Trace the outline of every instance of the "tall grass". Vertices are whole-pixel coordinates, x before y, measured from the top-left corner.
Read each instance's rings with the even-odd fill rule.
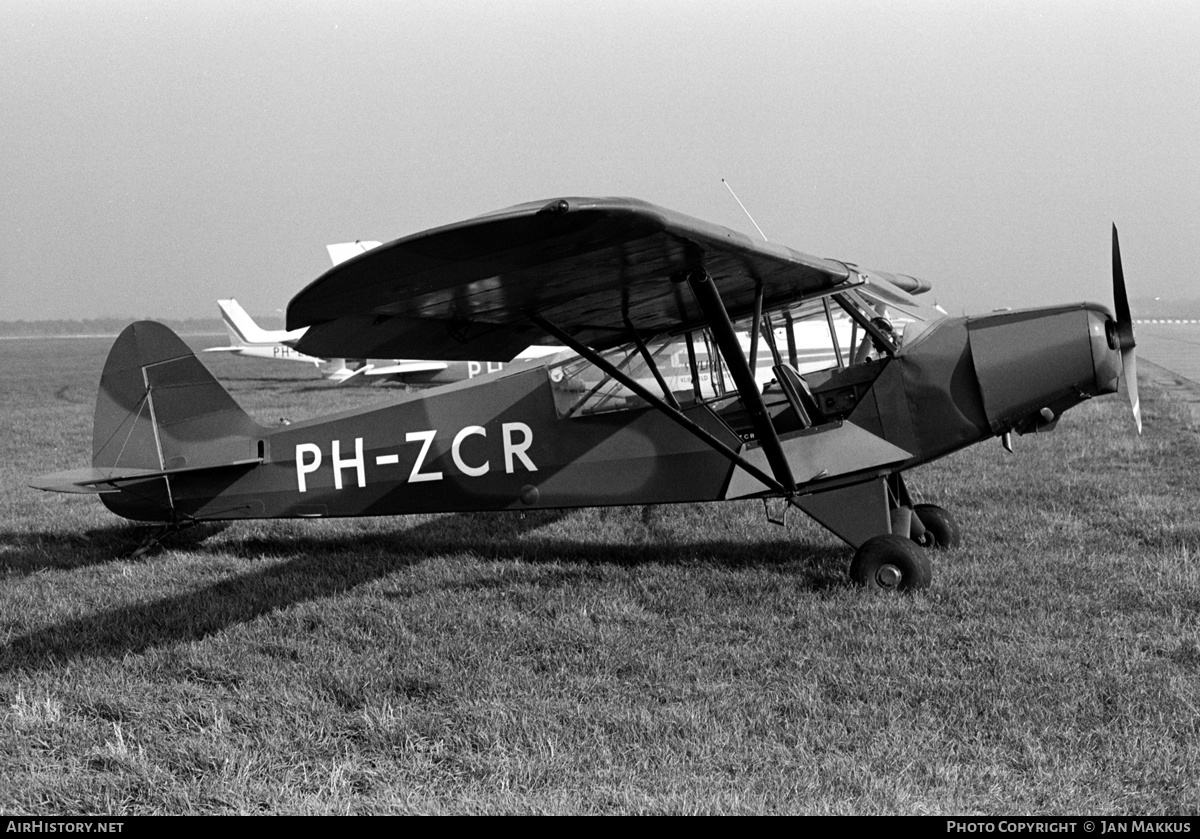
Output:
[[[133,561],[114,558],[142,535],[88,497],[44,495],[22,488],[27,476],[87,463],[93,390],[108,342],[30,342],[6,359],[16,385],[4,416],[0,551],[0,813],[1023,813],[1196,814],[1200,808],[1200,578],[1195,504],[1200,446],[1189,410],[1145,381],[1146,433],[1139,439],[1119,399],[1096,400],[1069,413],[1053,433],[1020,438],[1015,456],[993,443],[975,447],[912,474],[916,494],[954,510],[966,534],[962,549],[936,557],[933,587],[912,597],[872,597],[845,582],[850,550],[798,515],[779,529],[753,503],[535,513],[213,525],[182,534],[159,553]],[[221,358],[210,366],[260,421],[309,415],[386,397],[386,389],[333,389],[298,367],[300,380],[271,366]]]

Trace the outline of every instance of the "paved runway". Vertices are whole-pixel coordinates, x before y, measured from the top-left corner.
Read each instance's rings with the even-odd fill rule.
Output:
[[[1135,323],[1134,328],[1139,360],[1143,358],[1195,383],[1200,383],[1200,323],[1193,321],[1180,323],[1146,322]]]
[[[1200,322],[1193,321],[1173,323],[1136,321],[1134,327],[1137,344],[1138,365],[1140,374],[1166,390],[1174,398],[1190,404],[1194,415],[1200,415]]]

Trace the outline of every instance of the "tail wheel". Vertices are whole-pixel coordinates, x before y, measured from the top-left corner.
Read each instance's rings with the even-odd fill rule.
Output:
[[[855,583],[871,590],[900,591],[925,589],[930,585],[932,577],[932,566],[923,548],[910,539],[892,534],[873,537],[862,544],[857,551],[850,566],[850,578]]]
[[[961,543],[961,533],[956,519],[945,509],[931,504],[919,504],[914,507],[914,514],[919,518],[925,530],[919,543],[924,547],[936,549],[957,548]]]

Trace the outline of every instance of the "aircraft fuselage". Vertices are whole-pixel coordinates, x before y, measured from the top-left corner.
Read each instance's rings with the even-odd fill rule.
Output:
[[[709,501],[775,494],[758,479],[657,408],[643,407],[564,417],[551,367],[524,365],[519,369],[405,397],[385,406],[269,429],[246,443],[246,454],[262,462],[185,472],[128,484],[101,496],[112,511],[136,520],[216,519],[377,515]],[[1062,411],[1090,396],[1115,391],[1119,359],[1104,337],[1108,311],[1091,303],[967,318],[944,318],[894,356],[863,365],[808,374],[815,398],[827,412],[818,425],[782,432],[780,440],[802,495],[847,487],[909,468],[1008,430],[1029,431],[1053,422]],[[736,404],[719,411],[700,403],[682,407],[683,415],[755,466],[766,463]]]

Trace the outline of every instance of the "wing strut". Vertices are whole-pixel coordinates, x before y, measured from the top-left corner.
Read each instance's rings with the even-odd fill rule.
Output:
[[[762,317],[764,286],[760,279],[757,284],[754,302],[754,314],[751,326],[750,337],[750,351],[749,366],[752,371],[757,369],[757,358]]]
[[[794,482],[789,490],[780,482],[744,458],[737,452],[684,414],[682,410],[673,407],[602,356],[547,320],[530,311],[528,317],[558,341],[571,349],[658,409],[671,419],[772,490],[782,493],[794,493]]]
[[[735,330],[714,283],[705,271],[697,270],[688,273],[687,280],[706,319],[751,420],[764,453],[778,482],[790,495],[796,491],[796,483],[756,381],[754,374],[743,353]]]
[[[637,348],[646,365],[651,371],[669,403],[674,410],[681,410],[679,403],[668,385],[640,335],[626,315],[624,320],[625,324],[633,338]]]

